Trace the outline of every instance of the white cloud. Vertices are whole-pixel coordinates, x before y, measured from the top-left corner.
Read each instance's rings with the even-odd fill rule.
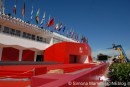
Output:
[[[126,50],[126,54],[129,59],[130,57],[130,50]]]

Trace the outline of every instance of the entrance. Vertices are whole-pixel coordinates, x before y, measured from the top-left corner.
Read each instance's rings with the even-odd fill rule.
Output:
[[[69,63],[78,63],[78,57],[75,55],[70,55],[69,59]]]
[[[44,60],[43,55],[37,55],[36,60],[38,62],[44,61],[43,58]]]

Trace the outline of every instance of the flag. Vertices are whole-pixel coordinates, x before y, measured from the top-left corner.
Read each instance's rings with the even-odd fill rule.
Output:
[[[75,33],[75,40],[79,41],[78,40],[78,33]]]
[[[45,20],[45,11],[41,21],[40,25],[42,25],[44,20]]]
[[[73,38],[74,34],[74,30],[71,29],[70,32],[70,38]]]
[[[37,24],[39,23],[39,17],[40,9],[38,9],[35,19]]]
[[[25,1],[24,4],[22,8],[22,15],[24,18],[25,12]]]
[[[88,41],[85,36],[82,36],[81,41],[81,42],[86,43],[88,43]]]
[[[65,29],[65,25],[63,28],[63,32],[64,32],[66,28]]]
[[[66,31],[66,36],[69,37],[69,30]]]
[[[59,32],[61,30],[63,26],[61,22],[59,29],[58,28]]]
[[[61,24],[57,23],[55,26],[55,30],[58,30],[59,29],[59,25]]]
[[[60,31],[62,27],[62,23],[57,23],[55,26],[55,30],[59,30]]]
[[[16,5],[14,5],[13,10],[14,15],[16,15]]]
[[[54,18],[50,19],[52,20],[49,20],[48,24],[47,22],[47,27],[53,26],[54,24]]]
[[[33,17],[33,7],[32,5],[31,17],[32,20]]]
[[[77,42],[79,39],[79,35],[77,33],[76,38]]]

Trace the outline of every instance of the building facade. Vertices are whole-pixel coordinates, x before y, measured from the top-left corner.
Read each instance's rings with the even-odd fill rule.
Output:
[[[28,23],[27,23],[22,20],[18,18],[12,17],[8,15],[2,14],[0,14],[0,61],[37,61],[37,57],[42,57],[44,54],[44,50],[54,44],[57,43],[65,41],[68,42],[74,42],[78,43],[78,42],[72,39],[54,32],[52,32],[46,29],[38,28],[38,26]]]

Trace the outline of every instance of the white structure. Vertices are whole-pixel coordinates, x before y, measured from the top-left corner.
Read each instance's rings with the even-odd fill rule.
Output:
[[[1,61],[2,53],[3,48],[7,47],[11,47],[19,50],[19,59],[17,60],[21,61],[23,50],[24,50],[28,49],[33,51],[35,52],[35,56],[34,61],[36,61],[36,56],[39,55],[43,55],[43,51],[48,47],[56,43],[64,41],[74,42],[78,42],[76,41],[54,32],[50,32],[49,30],[39,28],[35,25],[27,23],[26,23],[22,20],[21,19],[2,14],[0,14],[0,59]]]

